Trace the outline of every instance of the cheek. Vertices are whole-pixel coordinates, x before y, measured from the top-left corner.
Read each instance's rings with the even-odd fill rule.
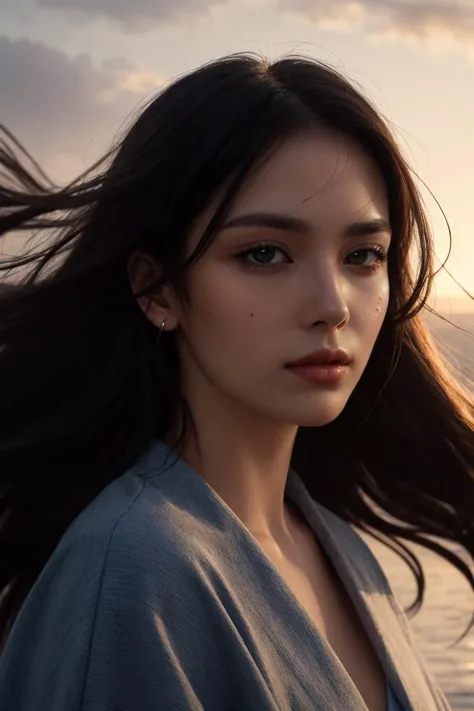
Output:
[[[351,318],[354,328],[360,333],[360,338],[375,341],[384,321],[387,312],[389,301],[389,286],[387,280],[377,286],[377,288],[370,289],[363,293],[358,292],[351,311]]]
[[[383,287],[376,291],[370,299],[369,303],[367,303],[363,313],[361,312],[360,316],[366,324],[367,334],[371,336],[375,340],[382,326],[387,312],[389,301],[389,290],[388,283],[383,285]]]
[[[378,313],[382,313],[385,317],[387,311],[390,297],[390,285],[388,275],[386,275],[384,281],[379,290],[377,296],[377,305]]]
[[[199,277],[190,284],[191,304],[190,318],[185,319],[193,332],[193,336],[201,340],[205,337],[210,342],[219,343],[219,347],[230,347],[235,348],[235,342],[243,339],[243,348],[252,334],[252,329],[258,329],[262,324],[262,310],[261,303],[252,288],[243,288],[241,280],[234,279],[227,274],[227,278],[213,270],[203,270]]]
[[[381,292],[377,297],[375,311],[375,315],[377,319],[383,321],[387,312],[389,301],[389,291],[388,287]]]

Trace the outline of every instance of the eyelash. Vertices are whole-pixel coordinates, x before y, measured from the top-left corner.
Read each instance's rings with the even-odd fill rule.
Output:
[[[262,264],[246,262],[247,256],[260,249],[274,249],[279,250],[288,257],[287,250],[279,244],[274,242],[258,242],[248,246],[245,250],[241,251],[234,256],[248,268],[263,269],[272,269],[282,264]],[[388,253],[379,245],[371,244],[361,248],[357,249],[349,254],[354,254],[360,252],[373,252],[376,256],[376,260],[371,265],[351,265],[359,268],[372,271],[377,271],[388,259]]]

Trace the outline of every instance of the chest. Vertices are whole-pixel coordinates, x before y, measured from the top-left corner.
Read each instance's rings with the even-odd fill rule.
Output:
[[[313,536],[305,534],[300,540],[296,550],[291,557],[274,556],[268,553],[281,576],[305,612],[337,656],[351,678],[365,702],[369,711],[387,711],[387,687],[386,678],[374,649],[345,589],[331,565],[319,548]]]

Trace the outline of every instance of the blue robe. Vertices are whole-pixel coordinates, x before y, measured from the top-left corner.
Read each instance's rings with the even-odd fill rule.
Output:
[[[365,702],[345,668],[273,565],[241,521],[207,483],[163,443],[154,441],[138,463],[109,485],[70,525],[23,604],[0,660],[0,711],[368,711]],[[350,596],[385,671],[393,709],[405,711],[448,711],[448,703],[422,660],[405,617],[376,558],[354,528],[312,500],[298,475],[290,470],[286,493],[299,507]]]

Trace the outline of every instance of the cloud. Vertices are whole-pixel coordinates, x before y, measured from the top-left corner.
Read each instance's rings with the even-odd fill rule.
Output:
[[[226,4],[228,0],[36,0],[38,7],[60,9],[68,12],[72,18],[81,21],[89,19],[107,19],[119,24],[122,29],[129,31],[146,31],[161,22],[166,22],[184,15],[201,15],[214,6]]]
[[[317,24],[324,26],[356,26],[377,33],[400,34],[413,37],[428,38],[439,35],[445,35],[462,42],[474,42],[474,5],[472,0],[278,0],[280,9],[294,11],[305,14]]]
[[[96,66],[89,54],[71,58],[62,52],[44,45],[24,39],[14,41],[4,36],[0,36],[0,97],[0,122],[6,125],[35,157],[39,158],[54,175],[64,175],[84,169],[84,155],[92,141],[104,148],[125,119],[145,95],[159,88],[163,83],[163,78],[146,69],[140,69],[119,58]]]

